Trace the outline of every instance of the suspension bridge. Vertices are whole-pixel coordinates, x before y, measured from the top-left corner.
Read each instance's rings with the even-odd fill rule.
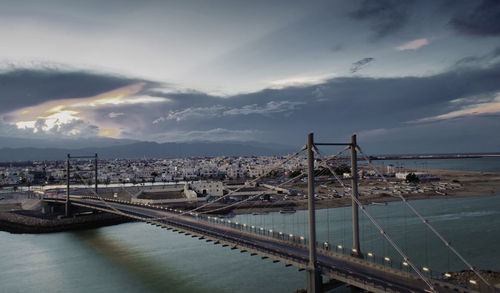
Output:
[[[437,236],[444,246],[474,272],[476,277],[471,283],[471,288],[454,285],[445,280],[449,273],[434,277],[428,267],[417,265],[391,236],[384,229],[380,223],[359,200],[357,162],[358,152],[369,162],[369,158],[362,151],[353,135],[350,142],[342,143],[315,143],[312,133],[308,135],[306,145],[280,162],[277,167],[298,156],[302,151],[306,152],[307,167],[306,171],[278,185],[283,185],[307,176],[308,206],[307,237],[267,228],[263,225],[241,222],[219,216],[216,212],[250,202],[260,195],[253,195],[243,200],[221,206],[215,204],[239,190],[236,189],[212,201],[191,209],[176,209],[168,206],[137,204],[127,201],[105,198],[99,195],[97,176],[98,157],[67,157],[67,186],[65,199],[48,198],[44,201],[65,205],[66,216],[70,216],[73,207],[77,207],[120,215],[154,225],[198,239],[265,259],[269,259],[306,271],[307,281],[307,292],[322,292],[322,277],[327,277],[339,286],[347,284],[354,288],[375,292],[477,292],[477,283],[482,283],[493,292],[499,292],[411,205],[399,192],[398,197],[413,213],[431,233]],[[342,245],[333,245],[328,242],[317,242],[316,237],[315,180],[315,167],[323,167],[329,170],[339,184],[346,188],[346,182],[337,177],[333,169],[333,162],[346,150],[350,150],[351,168],[350,188],[348,194],[352,201],[352,247],[348,248]],[[399,257],[397,261],[386,256],[381,258],[372,251],[364,251],[360,244],[359,210],[364,215]],[[94,159],[95,186],[88,188],[89,194],[78,196],[70,195],[70,159],[86,159]],[[317,148],[322,146],[341,146],[345,148],[333,156],[322,156]],[[378,173],[382,180],[391,185],[382,174]],[[257,183],[264,175],[251,180]],[[393,266],[393,262],[398,262],[400,266]],[[84,178],[79,175],[83,183]]]

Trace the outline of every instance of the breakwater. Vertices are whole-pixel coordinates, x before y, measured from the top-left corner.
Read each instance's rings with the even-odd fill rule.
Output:
[[[104,213],[87,214],[68,218],[44,218],[39,215],[26,213],[22,213],[22,211],[15,211],[11,212],[4,212],[0,213],[0,230],[12,233],[48,233],[75,230],[88,229],[123,223],[132,221],[130,220],[132,219],[121,216]]]

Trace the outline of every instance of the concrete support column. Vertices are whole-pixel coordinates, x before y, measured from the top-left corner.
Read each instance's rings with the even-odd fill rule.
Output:
[[[314,144],[313,133],[309,133],[307,140],[307,150],[308,172],[308,198],[309,230],[309,262],[307,270],[307,293],[313,293],[322,292],[321,288],[322,284],[321,273],[317,268],[316,253],[316,235],[315,226],[314,185],[314,157],[313,150]]]
[[[307,288],[306,288],[308,293],[318,293],[323,292],[322,289],[322,279],[321,272],[317,269],[307,269],[307,274],[306,278],[307,284]]]
[[[356,145],[357,146],[356,136],[355,134],[351,136],[351,143],[350,147],[351,153],[351,174],[352,196],[353,196],[352,203],[352,212],[353,234],[353,248],[350,255],[358,257],[363,257],[360,249],[359,232],[359,228],[358,205],[355,199],[358,199],[358,180],[357,157]]]

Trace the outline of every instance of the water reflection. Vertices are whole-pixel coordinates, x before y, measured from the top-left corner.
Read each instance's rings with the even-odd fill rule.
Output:
[[[149,257],[140,252],[129,247],[125,244],[107,236],[102,230],[86,230],[73,233],[76,237],[91,248],[96,252],[126,270],[139,280],[152,292],[203,292],[198,288],[192,287],[189,282],[179,274],[165,267],[165,264],[159,264],[156,260]]]

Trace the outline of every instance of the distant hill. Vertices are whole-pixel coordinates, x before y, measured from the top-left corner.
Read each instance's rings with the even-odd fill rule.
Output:
[[[0,137],[0,148],[55,148],[73,149],[90,147],[98,145],[102,147],[106,147],[130,144],[140,142],[136,140],[126,139],[118,139],[103,137],[79,138],[74,138],[54,137],[50,138],[10,137]]]
[[[82,155],[92,155],[97,152],[99,157],[104,159],[123,158],[169,158],[217,156],[242,156],[285,155],[297,151],[285,146],[260,144],[262,143],[249,144],[230,142],[222,142],[214,143],[208,142],[176,143],[138,142],[129,144],[100,147],[87,147],[78,149],[64,148],[36,148],[32,147],[18,148],[0,148],[0,161],[3,162],[41,160],[64,160],[67,153],[75,156]]]

